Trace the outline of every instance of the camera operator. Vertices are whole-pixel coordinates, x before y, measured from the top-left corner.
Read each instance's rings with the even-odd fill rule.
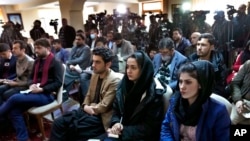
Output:
[[[195,11],[191,12],[193,15],[193,20],[191,26],[192,24],[191,33],[195,32],[206,33],[210,33],[212,32],[212,28],[209,24],[205,22],[206,18],[206,14],[210,13],[210,11],[205,11],[201,10],[199,11]]]
[[[245,4],[241,4],[238,9],[237,12],[237,13],[236,17],[233,18],[234,28],[234,39],[233,46],[237,48],[242,48],[246,42],[247,41],[246,37],[247,38],[248,29],[247,24],[248,26],[247,19],[246,10],[246,6]]]
[[[223,52],[227,50],[225,43],[227,42],[227,33],[228,23],[229,25],[228,21],[225,18],[225,16],[224,11],[216,11],[216,15],[214,16],[214,20],[215,20],[212,26],[212,34],[214,35],[216,42],[216,46],[215,46],[217,51]]]
[[[228,27],[230,27],[230,25],[229,21],[226,20],[225,17],[224,11],[215,11],[216,15],[214,16],[214,20],[215,20],[212,26],[212,33],[214,36],[216,41],[215,50],[216,50],[222,54],[225,61],[225,64],[228,66],[230,66],[230,62],[228,58],[229,56],[229,48],[227,44],[228,40],[230,40],[228,36],[229,34]]]
[[[63,18],[62,21],[62,26],[59,31],[59,38],[62,42],[63,47],[66,48],[71,48],[73,47],[73,43],[75,39],[76,33],[75,29],[74,28],[74,27],[68,25],[67,19],[65,18]]]
[[[90,33],[90,30],[93,29],[97,29],[97,24],[93,22],[93,21],[97,20],[95,19],[95,15],[93,14],[89,15],[88,16],[88,21],[87,19],[85,25],[84,23],[85,34],[86,32],[86,37],[88,37]]]
[[[158,27],[158,23],[157,23],[155,15],[152,15],[148,18],[150,18],[149,33],[150,44],[157,44],[157,42],[156,39],[157,41],[156,31]]]
[[[108,32],[118,32],[118,31],[115,26],[114,24],[113,17],[111,16],[109,16],[105,19],[107,20],[107,24],[105,25],[104,26],[104,30],[103,28],[102,35],[105,36],[106,36]]]

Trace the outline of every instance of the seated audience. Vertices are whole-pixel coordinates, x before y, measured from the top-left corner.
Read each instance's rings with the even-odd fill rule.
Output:
[[[191,46],[191,45],[190,41],[183,36],[183,31],[179,28],[174,28],[173,30],[173,34],[172,38],[174,42],[174,46],[175,50],[179,51],[181,54],[185,55],[185,49],[190,46]]]
[[[154,57],[158,52],[158,51],[159,50],[154,47],[152,47],[149,51],[148,55],[151,60],[153,61]]]
[[[29,79],[33,69],[33,65],[34,61],[33,58],[29,57],[25,52],[26,52],[26,47],[27,47],[24,41],[18,40],[17,40],[13,42],[13,44],[12,51],[14,56],[17,58],[16,65],[16,71],[17,77],[12,80],[7,79],[3,81],[3,84],[5,85],[0,85],[0,105],[10,97],[15,94],[20,92],[21,90],[25,90],[29,88],[28,81]]]
[[[158,48],[159,48],[159,53],[155,55],[153,60],[154,70],[154,76],[160,80],[162,82],[170,86],[173,90],[176,88],[177,84],[177,71],[181,65],[187,61],[187,58],[181,54],[181,53],[174,49],[174,44],[171,38],[164,38],[160,40]]]
[[[114,71],[117,72],[119,71],[119,64],[118,57],[115,53],[112,60],[112,63],[110,68]],[[103,37],[99,37],[96,39],[95,46],[96,47],[104,47],[108,48],[107,44],[107,40]]]
[[[214,77],[215,77],[213,65],[210,62],[201,60],[185,64],[179,69],[178,78],[178,87],[174,94],[170,100],[170,104],[161,128],[161,136],[160,141],[174,141],[172,140],[179,141],[185,140],[194,141],[229,141],[230,133],[230,118],[226,108],[222,103],[214,99],[210,98],[214,85]]]
[[[124,73],[126,64],[126,60],[128,56],[132,54],[134,51],[133,45],[132,45],[130,41],[125,40],[122,36],[121,33],[115,33],[113,36],[113,40],[115,43],[113,45],[112,52],[113,50],[114,54],[118,56],[119,64],[119,72]]]
[[[57,92],[62,85],[63,75],[63,67],[61,63],[55,59],[54,55],[50,51],[50,45],[47,39],[42,38],[35,41],[34,45],[35,53],[37,54],[37,58],[34,64],[33,70],[31,75],[33,79],[30,82],[29,88],[30,92],[23,94],[19,93],[12,96],[5,102],[0,106],[0,118],[8,114],[15,129],[17,138],[18,141],[27,141],[29,138],[27,129],[25,121],[23,117],[23,113],[29,109],[29,108],[34,107],[45,105],[50,103],[54,101],[55,97],[52,93]]]
[[[232,124],[238,124],[244,122],[245,120],[249,120],[249,115],[247,118],[246,115],[250,113],[250,88],[250,82],[249,84],[250,78],[250,62],[249,60],[244,63],[244,64],[233,79],[231,83],[232,97],[232,99],[234,103],[232,110],[231,117]]]
[[[84,69],[80,75],[80,96],[79,100],[81,104],[83,100],[86,95],[86,94],[88,90],[89,85],[91,77],[91,71],[92,71],[90,66],[89,68],[86,69],[91,69],[86,72],[85,73]],[[96,40],[95,44],[95,48],[98,47],[103,47],[108,48],[106,43],[107,43],[106,39],[103,37],[98,37]],[[118,59],[117,55],[114,55],[112,60],[111,63],[110,69],[111,69],[116,72],[120,71],[119,70]]]
[[[116,88],[120,80],[119,76],[113,71],[110,68],[113,54],[111,50],[107,48],[94,48],[92,58],[93,62],[92,64],[93,72],[90,82],[90,86],[87,94],[81,107],[77,110],[68,113],[56,119],[53,124],[50,136],[50,141],[65,141],[86,140],[95,137],[106,132],[107,127],[108,128],[112,114],[112,107],[113,101],[115,97]]]
[[[4,82],[3,81],[3,79],[7,79],[12,80],[15,78],[16,78],[16,62],[17,58],[12,53],[9,45],[5,43],[0,43],[0,83]]]
[[[213,90],[213,93],[217,94],[226,98],[227,99],[229,98],[229,94],[225,91],[226,84],[227,68],[224,61],[222,54],[214,50],[215,46],[215,40],[214,36],[210,33],[203,33],[199,38],[197,44],[197,52],[190,55],[189,57],[189,61],[194,62],[192,61],[202,60],[206,60],[212,63],[214,68],[215,74],[215,86]]]
[[[69,56],[68,61],[66,61],[66,65],[67,65],[66,69],[64,87],[66,89],[66,93],[64,93],[63,97],[63,101],[66,101],[68,98],[69,91],[71,90],[74,82],[80,78],[80,73],[77,71],[77,67],[80,67],[81,70],[85,70],[90,64],[91,56],[91,52],[89,46],[85,43],[85,39],[83,34],[77,33],[79,34],[76,34],[75,42],[76,44],[72,49]]]
[[[160,83],[156,84],[156,81],[153,76],[154,71],[153,69],[153,65],[150,59],[147,54],[142,51],[137,51],[129,56],[126,62],[126,69],[125,74],[119,85],[117,89],[116,96],[113,107],[114,112],[110,123],[111,123],[110,127],[107,131],[107,135],[106,134],[101,137],[108,136],[107,138],[110,140],[127,141],[159,141],[160,130],[161,124],[164,116],[164,112],[163,95],[165,91],[164,87]],[[115,135],[118,137],[117,139],[110,137],[110,135]]]
[[[61,43],[60,39],[54,39],[52,42],[52,44],[54,51],[53,53],[55,54],[55,58],[62,62],[62,63],[66,64],[66,60],[67,61],[69,57],[69,53],[68,50],[67,50],[62,47],[62,43]]]
[[[196,52],[196,48],[198,40],[201,34],[201,33],[198,32],[194,32],[192,33],[190,39],[191,37],[191,45],[185,48],[184,51],[186,57],[187,55],[187,57]]]

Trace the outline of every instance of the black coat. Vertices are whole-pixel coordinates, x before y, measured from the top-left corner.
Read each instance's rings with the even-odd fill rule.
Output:
[[[164,116],[164,112],[163,107],[164,109],[163,100],[163,90],[157,89],[155,89],[156,85],[154,81],[155,80],[152,80],[150,88],[147,89],[146,95],[141,101],[130,118],[127,122],[126,124],[122,123],[124,128],[120,137],[120,140],[125,141],[155,141],[159,140],[160,130],[162,121]],[[119,123],[122,116],[123,116],[124,110],[124,95],[121,90],[118,86],[116,97],[113,106],[113,110],[114,112],[111,121],[111,128],[115,123]]]

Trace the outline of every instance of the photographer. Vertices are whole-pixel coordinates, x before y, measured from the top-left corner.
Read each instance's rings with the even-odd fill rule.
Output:
[[[75,39],[76,33],[74,27],[68,25],[67,19],[63,18],[62,21],[62,26],[59,31],[59,38],[62,42],[63,47],[66,48],[71,48],[73,47],[73,43]]]

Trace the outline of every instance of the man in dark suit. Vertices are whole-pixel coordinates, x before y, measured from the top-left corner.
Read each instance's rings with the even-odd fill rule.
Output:
[[[74,28],[74,27],[68,25],[67,19],[63,18],[62,21],[62,26],[59,31],[59,38],[62,42],[62,46],[65,48],[71,48],[73,47],[73,43],[75,39],[76,33],[75,29]]]
[[[2,84],[4,78],[5,79],[9,79],[11,80],[15,78],[16,76],[16,60],[17,60],[15,56],[13,56],[11,52],[10,47],[8,44],[4,43],[0,43],[0,81]]]

